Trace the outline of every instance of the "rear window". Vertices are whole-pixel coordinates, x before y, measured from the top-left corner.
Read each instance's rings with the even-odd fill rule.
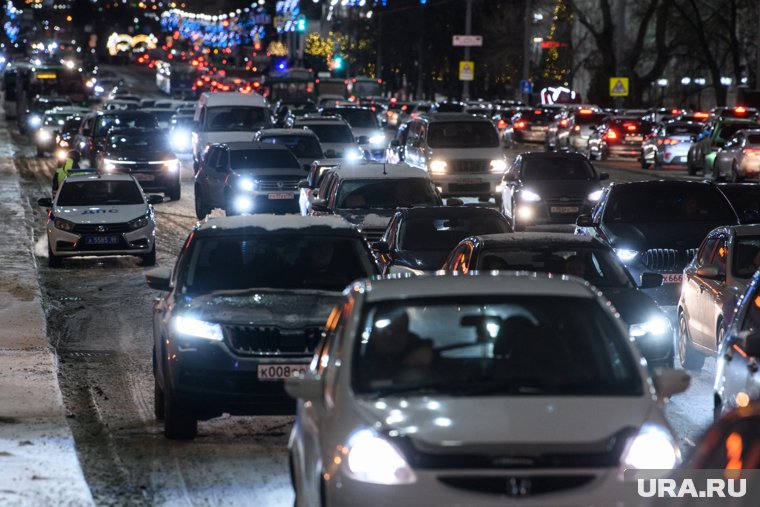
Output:
[[[156,119],[152,114],[127,114],[113,114],[103,115],[98,118],[95,130],[95,135],[100,136],[105,135],[110,128],[159,128]]]
[[[375,113],[371,110],[348,108],[325,108],[323,111],[323,115],[336,115],[341,117],[347,121],[352,128],[379,128],[379,124]]]
[[[604,220],[610,222],[628,223],[647,222],[713,222],[727,225],[737,223],[737,218],[730,205],[718,189],[710,185],[687,184],[685,185],[637,185],[613,187],[604,212]]]
[[[537,109],[535,110],[523,111],[520,115],[521,119],[532,121],[545,121],[547,122],[552,120],[555,112],[541,109]]]
[[[288,147],[295,157],[300,158],[311,158],[318,159],[323,158],[323,153],[319,142],[316,138],[309,136],[272,136],[270,137],[262,137],[259,141],[266,143],[283,145]]]
[[[667,125],[665,128],[666,135],[692,135],[699,134],[702,129],[702,125]]]
[[[522,168],[522,179],[530,181],[555,180],[588,180],[595,179],[596,175],[594,170],[590,163],[581,157],[559,157],[552,156],[548,157],[527,157],[523,159]]]
[[[738,131],[748,129],[756,129],[760,128],[760,124],[734,123],[729,123],[721,125],[723,126],[718,129],[717,137],[724,139],[729,139],[735,135]]]
[[[399,250],[426,251],[450,250],[466,237],[476,235],[505,233],[509,232],[507,223],[501,218],[494,216],[475,215],[470,217],[454,217],[448,218],[426,217],[415,217],[403,221],[399,231]]]
[[[354,143],[353,133],[347,125],[343,124],[310,124],[306,126],[316,134],[321,143]]]
[[[438,122],[430,124],[427,139],[428,145],[432,148],[476,148],[499,147],[499,142],[498,133],[492,122],[480,121],[464,121],[460,122],[453,121],[449,122]]]
[[[576,115],[575,119],[575,123],[581,125],[599,124],[608,116],[604,114],[591,113],[593,114],[580,114]]]
[[[440,201],[431,181],[425,178],[405,178],[403,179],[379,179],[347,180],[342,183],[338,191],[336,207],[340,209],[395,209],[399,207],[407,207],[427,205],[438,205]]]
[[[290,151],[282,149],[261,149],[257,150],[230,150],[231,166],[233,170],[237,170],[271,168],[300,168],[298,162]]]
[[[94,206],[143,204],[144,202],[141,191],[134,181],[108,181],[96,180],[75,182],[68,180],[63,183],[56,202],[56,206]]]

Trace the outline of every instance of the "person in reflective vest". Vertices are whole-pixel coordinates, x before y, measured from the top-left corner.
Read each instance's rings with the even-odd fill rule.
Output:
[[[79,162],[81,158],[80,152],[76,150],[69,150],[67,157],[63,162],[56,170],[53,178],[52,191],[52,195],[54,200],[60,186],[65,178],[69,176],[87,174],[88,172],[80,169]]]

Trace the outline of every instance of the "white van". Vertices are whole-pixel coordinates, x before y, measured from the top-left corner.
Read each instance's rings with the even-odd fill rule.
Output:
[[[272,126],[272,120],[265,98],[255,93],[223,92],[216,93],[203,93],[200,97],[195,110],[194,120],[196,125],[195,130],[192,135],[194,170],[198,170],[201,157],[206,147],[211,144],[252,141],[254,132],[262,128],[268,128]]]

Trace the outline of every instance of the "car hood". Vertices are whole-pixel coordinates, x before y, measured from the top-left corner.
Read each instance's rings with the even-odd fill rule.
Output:
[[[565,197],[586,199],[589,194],[602,188],[599,182],[595,180],[547,180],[543,181],[527,181],[523,183],[522,188],[533,191],[544,199],[549,198],[558,198]]]
[[[385,229],[396,210],[394,209],[366,209],[368,210],[353,209],[339,210],[335,213],[353,224],[365,228],[378,229],[380,228]]]
[[[355,143],[351,142],[347,143],[331,143],[320,143],[324,152],[326,153],[330,150],[333,150],[337,156],[331,158],[337,159],[342,161],[344,152],[349,149],[353,148],[354,149],[359,150],[359,145]]]
[[[668,248],[685,249],[698,248],[702,241],[711,230],[722,225],[734,225],[719,221],[703,222],[662,222],[633,224],[625,223],[604,223],[602,228],[612,246],[616,248],[626,248],[640,251],[652,248]]]
[[[77,224],[103,224],[127,222],[144,215],[148,212],[147,204],[137,204],[135,205],[125,205],[113,206],[109,205],[95,206],[55,206],[53,212],[54,216],[65,219]]]
[[[429,152],[430,159],[453,160],[504,160],[504,150],[500,147],[493,147],[491,148],[431,148]]]
[[[151,151],[140,149],[126,149],[122,150],[111,150],[104,153],[104,159],[123,161],[146,162],[153,161],[176,160],[176,156],[171,151],[165,150],[149,150]]]
[[[430,271],[434,271],[441,268],[447,256],[451,249],[446,250],[434,251],[427,250],[425,251],[397,251],[396,265],[409,267],[417,270]]]
[[[599,288],[605,296],[611,301],[623,320],[629,325],[637,324],[645,322],[655,316],[662,316],[663,312],[655,302],[647,295],[637,289],[631,288]]]
[[[410,436],[417,446],[435,449],[448,448],[449,452],[472,452],[479,447],[485,452],[507,451],[510,446],[523,446],[527,444],[561,444],[598,442],[627,427],[640,427],[648,418],[653,402],[644,396],[630,397],[539,397],[535,396],[491,397],[467,397],[429,396],[411,398],[397,397],[378,400],[358,398],[357,402],[359,411],[370,426],[379,421],[384,432],[395,430],[400,434]],[[589,418],[589,414],[605,414],[604,417]]]
[[[292,290],[257,289],[238,291],[220,291],[198,296],[187,296],[183,305],[185,311],[202,320],[227,324],[251,325],[249,324],[276,326],[286,328],[299,328],[309,326],[323,326],[332,309],[341,299],[341,293],[315,290]]]
[[[235,169],[233,173],[234,177],[239,178],[254,178],[263,176],[272,177],[272,176],[279,177],[283,179],[290,179],[297,178],[302,179],[305,175],[303,169],[295,167],[297,168],[267,168],[245,169]]]

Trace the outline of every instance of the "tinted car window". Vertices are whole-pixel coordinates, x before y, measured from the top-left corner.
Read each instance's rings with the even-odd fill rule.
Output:
[[[553,396],[641,395],[641,380],[623,335],[593,299],[522,295],[513,297],[429,298],[376,304],[366,308],[361,329],[366,330],[361,340],[355,341],[352,383],[355,393],[376,395],[420,389],[461,396],[502,395]]]
[[[230,152],[232,169],[238,170],[245,169],[274,168],[300,168],[298,162],[290,151],[270,149],[266,150],[231,150]]]
[[[60,206],[90,206],[143,204],[144,202],[141,192],[136,183],[132,181],[101,181],[96,180],[78,182],[66,181],[62,186],[56,204]]]
[[[319,159],[324,157],[319,141],[315,138],[310,136],[272,136],[268,137],[263,137],[259,140],[265,143],[286,145],[296,158],[310,158]]]
[[[376,115],[373,111],[369,110],[350,108],[325,108],[323,111],[323,115],[336,115],[340,116],[348,122],[351,127],[356,128],[379,128],[379,126]]]
[[[530,181],[553,180],[588,180],[595,179],[596,175],[590,163],[579,157],[525,157],[523,160],[522,178]]]
[[[702,125],[665,125],[665,135],[696,135],[700,133],[702,129]]]
[[[498,133],[491,122],[472,121],[452,122],[436,122],[429,125],[427,141],[428,145],[432,148],[468,148],[499,147]]]
[[[423,178],[411,178],[407,179],[377,179],[347,180],[343,182],[338,190],[336,202],[339,209],[359,209],[378,208],[382,209],[426,205],[434,205],[439,203],[439,199],[430,181]]]
[[[747,142],[750,144],[760,144],[760,134],[751,134],[747,136]]]
[[[156,132],[132,133],[118,133],[108,137],[108,144],[111,149],[122,150],[126,149],[147,150],[169,150],[168,141],[161,131]]]
[[[471,235],[504,233],[509,232],[507,224],[499,218],[479,215],[471,217],[436,218],[432,217],[416,217],[402,221],[398,234],[399,250],[425,251],[430,250],[447,250],[452,248],[464,238]]]
[[[760,128],[760,124],[735,123],[731,124],[725,124],[718,130],[717,135],[718,138],[729,139],[735,135],[738,131],[748,129]]]
[[[332,125],[328,124],[317,125],[311,124],[307,127],[314,132],[322,143],[353,143],[354,141],[353,135],[350,129],[347,125],[339,124]]]
[[[463,112],[465,108],[464,104],[454,103],[439,103],[436,107],[436,112]]]
[[[222,131],[247,131],[266,126],[268,118],[265,108],[257,107],[225,106],[207,107],[207,114],[205,124],[205,131],[209,132]]]
[[[98,118],[95,130],[95,135],[100,136],[105,135],[110,128],[159,128],[155,117],[147,114],[137,114],[124,113],[122,114],[113,114],[103,115]]]
[[[51,126],[58,127],[64,125],[66,118],[70,115],[63,113],[65,114],[56,113],[58,114],[49,114],[45,116],[44,120],[43,125],[47,126]]]
[[[760,236],[738,236],[735,238],[733,264],[733,275],[738,278],[750,278],[760,267]]]
[[[185,291],[191,293],[203,293],[221,290],[240,290],[252,288],[341,290],[355,279],[375,274],[361,239],[311,234],[287,234],[283,233],[205,238],[197,240],[192,247],[184,283]]]
[[[579,114],[575,116],[575,123],[579,125],[583,125],[598,124],[604,121],[608,116],[604,114],[593,113],[589,114]]]
[[[710,185],[696,185],[638,186],[621,186],[614,189],[609,198],[605,210],[604,221],[627,223],[668,221],[673,222],[720,222],[726,224],[736,223],[737,219],[729,204],[717,189]]]

